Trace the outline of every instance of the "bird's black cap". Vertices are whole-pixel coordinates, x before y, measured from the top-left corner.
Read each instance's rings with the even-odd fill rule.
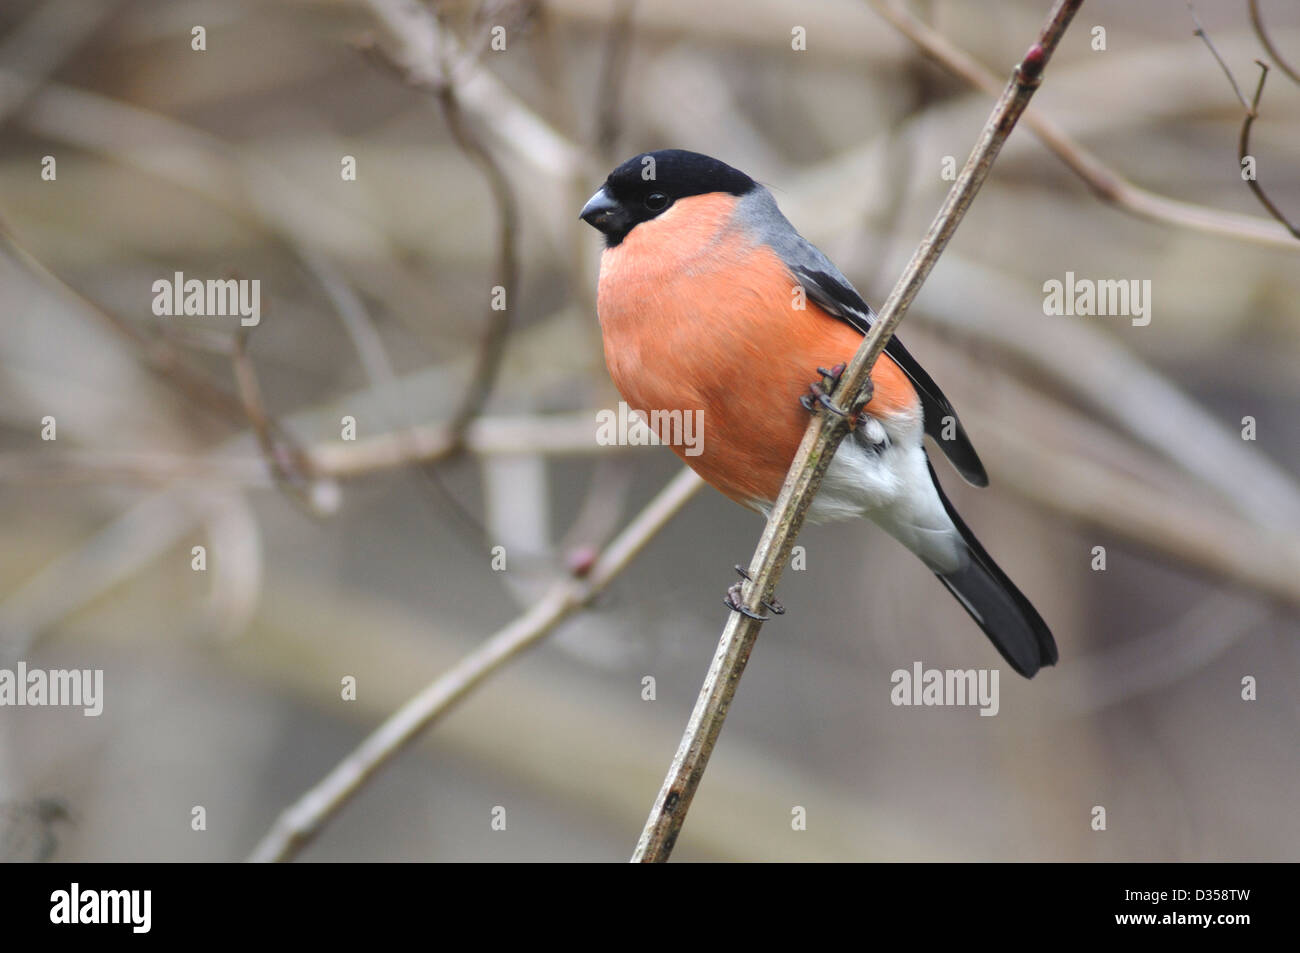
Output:
[[[655,218],[678,200],[689,196],[720,192],[743,196],[755,187],[754,181],[744,173],[714,158],[698,153],[675,149],[669,149],[639,154],[623,162],[610,173],[603,186],[582,210],[580,217],[605,234],[607,247],[617,246],[637,224]]]

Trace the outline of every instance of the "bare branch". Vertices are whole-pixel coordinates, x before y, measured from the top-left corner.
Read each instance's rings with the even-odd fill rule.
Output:
[[[1258,0],[1249,0],[1249,11],[1252,24],[1261,43],[1279,69],[1280,69],[1293,81],[1300,84],[1300,75],[1279,53],[1273,43],[1264,25],[1259,11]]]
[[[462,109],[485,123],[535,169],[559,179],[596,172],[587,154],[528,107],[483,65],[460,49],[458,44],[441,27],[436,17],[423,5],[413,0],[365,0],[365,4],[397,42],[393,56],[400,71],[412,83],[434,89],[450,81],[456,84]],[[450,64],[451,77],[444,73],[445,64]]]
[[[1259,80],[1253,99],[1250,103],[1240,132],[1238,157],[1243,169],[1249,155],[1249,141],[1251,129],[1258,115],[1258,109],[1269,68],[1263,61],[1255,60],[1261,69]],[[1252,174],[1245,176],[1246,183],[1258,200],[1271,215],[1287,228],[1292,235],[1300,240],[1300,228],[1288,218],[1266,193],[1258,179],[1258,175],[1252,169]]]
[[[517,300],[519,273],[517,244],[518,204],[508,179],[500,164],[465,122],[455,88],[450,82],[436,92],[448,126],[461,149],[482,172],[491,192],[497,209],[498,225],[497,282],[505,293],[505,307],[496,308],[494,302],[489,304],[474,369],[460,404],[451,415],[449,427],[456,448],[462,445],[465,430],[489,398],[499,371],[509,325],[510,309]]]
[[[1023,118],[1024,124],[1087,185],[1100,200],[1147,220],[1232,239],[1294,250],[1294,241],[1286,230],[1261,217],[1236,214],[1163,196],[1135,185],[1077,142],[1062,129],[1035,109],[1028,109]],[[995,96],[1001,87],[1001,81],[964,51],[922,22],[913,17],[895,0],[869,0],[875,10],[942,66],[971,85]]]
[[[1208,34],[1197,19],[1191,0],[1187,0],[1188,9],[1196,27],[1194,34],[1201,37],[1222,69],[1246,113],[1239,136],[1239,163],[1244,172],[1249,154],[1249,139],[1251,129],[1258,115],[1258,109],[1269,68],[1263,61],[1255,60],[1261,72],[1253,99],[1248,101],[1242,93],[1231,71],[1218,52]],[[1253,168],[1249,174],[1242,174],[1245,181],[1262,206],[1296,238],[1300,240],[1300,228],[1293,224],[1273,201],[1268,197],[1258,179],[1256,172]],[[1263,36],[1257,17],[1258,10],[1252,9],[1252,17],[1255,21],[1257,30]]]
[[[175,387],[177,391],[198,406],[226,421],[241,425],[246,422],[243,407],[239,399],[192,362],[186,354],[165,338],[150,338],[139,329],[70,286],[26,249],[9,229],[4,221],[0,219],[0,246],[15,262],[19,263],[59,296],[74,303],[78,310],[105,323],[132,343],[137,349],[144,364],[154,373]]]
[[[463,439],[468,450],[477,453],[514,453],[587,454],[610,449],[597,444],[594,434],[595,410],[568,414],[480,418],[471,423]],[[454,445],[453,435],[445,425],[420,425],[403,432],[385,434],[351,443],[335,442],[315,447],[312,452],[317,472],[341,479],[413,463],[429,462],[446,456]]]
[[[285,810],[248,859],[262,862],[290,860],[307,845],[354,794],[392,758],[493,673],[552,631],[559,623],[591,602],[703,485],[693,471],[683,469],[606,548],[584,576],[567,576],[556,583],[530,610],[490,638],[395,712],[318,784]]]
[[[234,337],[232,356],[233,370],[239,395],[247,416],[271,473],[279,484],[288,491],[292,497],[312,509],[310,485],[314,477],[311,458],[267,412],[255,370],[247,352],[247,344],[251,329],[241,329]]]
[[[1189,13],[1195,25],[1194,35],[1202,39],[1221,68],[1228,80],[1235,94],[1245,109],[1249,112],[1252,108],[1239,87],[1231,71],[1213,43],[1208,33],[1203,27],[1198,18],[1191,0],[1185,0]]]
[[[202,456],[166,451],[114,451],[99,449],[0,451],[0,485],[28,482],[71,484],[89,482],[165,483],[181,479],[264,488],[275,484],[269,460],[219,450]],[[561,414],[478,417],[471,425],[465,437],[467,451],[480,455],[533,453],[560,456],[608,455],[631,452],[632,448],[599,444],[593,436],[597,410]],[[316,478],[348,479],[435,459],[447,453],[452,441],[448,430],[442,425],[423,425],[349,442],[335,441],[306,448],[311,462],[306,469]]]
[[[685,733],[631,860],[635,862],[663,862],[669,859],[761,626],[761,604],[771,599],[804,518],[840,441],[848,433],[848,421],[857,415],[870,396],[869,371],[943,251],[985,179],[997,155],[1041,80],[1042,71],[1082,0],[1057,0],[1039,37],[1018,64],[985,125],[978,142],[935,219],[843,375],[836,393],[851,396],[844,415],[822,411],[812,420],[792,464],[749,567],[750,582],[744,589],[743,605],[750,614],[732,612]]]
[[[497,259],[497,284],[504,290],[506,307],[497,307],[494,300],[489,303],[486,322],[471,377],[461,401],[450,416],[449,429],[451,440],[446,456],[461,451],[465,430],[491,395],[499,369],[509,326],[509,309],[516,299],[519,275],[517,239],[519,213],[517,200],[503,167],[465,119],[452,61],[459,53],[438,22],[436,16],[418,3],[371,0],[372,11],[385,23],[403,45],[392,61],[393,69],[413,85],[432,90],[453,138],[463,153],[483,174],[497,210],[499,241]],[[366,45],[366,52],[383,55],[383,48]]]
[[[599,78],[595,86],[598,98],[595,110],[596,124],[594,139],[595,147],[602,155],[609,156],[616,145],[622,123],[622,109],[621,96],[633,31],[633,18],[637,0],[617,0],[617,5],[608,25],[602,57]]]
[[[32,8],[32,12],[11,28],[0,47],[0,63],[5,64],[7,75],[0,79],[0,125],[21,107],[36,90],[99,29],[103,23],[118,12],[123,0],[114,0],[88,5],[78,0],[49,0]]]

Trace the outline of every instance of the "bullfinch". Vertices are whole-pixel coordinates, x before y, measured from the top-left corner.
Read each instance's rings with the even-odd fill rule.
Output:
[[[783,216],[769,190],[735,168],[708,156],[679,149],[636,155],[613,170],[579,215],[604,235],[597,302],[607,368],[628,406],[663,422],[688,412],[702,428],[702,439],[690,446],[659,434],[703,479],[733,500],[768,515],[807,427],[807,410],[829,402],[827,395],[876,316],[846,277]],[[868,517],[919,557],[965,608],[1014,670],[1027,677],[1058,660],[1054,638],[1037,611],[992,559],[945,497],[922,442],[928,433],[969,484],[987,486],[987,475],[950,402],[895,336],[872,368],[872,397],[837,451],[807,515],[812,522]]]

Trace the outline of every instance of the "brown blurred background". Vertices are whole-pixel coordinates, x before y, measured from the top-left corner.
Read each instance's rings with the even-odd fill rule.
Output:
[[[680,467],[667,449],[597,446],[595,411],[618,403],[603,364],[593,300],[600,239],[575,216],[611,166],[638,151],[675,146],[714,154],[770,185],[787,216],[879,304],[942,200],[944,156],[964,162],[992,101],[925,58],[866,2],[556,0],[438,4],[437,46],[380,15],[404,5],[354,1],[8,0],[0,14],[0,667],[103,668],[105,712],[0,707],[0,852],[9,860],[235,860],[246,856],[278,815],[408,697],[530,605],[573,556],[606,542]],[[1300,244],[1273,225],[1240,178],[1236,144],[1244,110],[1180,1],[1088,0],[1053,61],[1034,106],[1119,174],[1159,194],[1252,221],[1257,241],[1148,220],[1100,199],[1021,126],[899,335],[953,399],[992,475],[982,492],[935,464],[962,514],[1055,630],[1062,661],[1029,682],[1003,671],[1000,713],[890,705],[891,671],[995,666],[994,650],[921,564],[867,522],[806,530],[807,571],[786,572],[780,594],[790,613],[764,630],[675,855],[681,860],[1295,860],[1299,841],[1300,599]],[[382,772],[300,856],[313,860],[623,860],[631,853],[727,617],[720,598],[762,530],[759,519],[705,488],[591,607],[489,681]],[[1049,6],[1038,0],[950,0],[907,8],[1004,80]],[[1280,207],[1300,219],[1300,86],[1274,68],[1251,137],[1260,180]],[[154,316],[152,283],[175,274],[260,280],[262,323],[243,336],[235,318]],[[1152,281],[1152,319],[1044,316],[1043,283],[1066,275]],[[1248,98],[1265,55],[1243,4],[1204,0],[1196,12]],[[462,409],[474,380],[472,448],[425,464],[394,461]],[[1300,62],[1300,9],[1279,0],[1259,4],[1275,48]],[[515,211],[516,282],[502,266],[501,202]],[[422,51],[432,73],[444,66],[456,106],[408,71]],[[506,335],[491,337],[490,291],[509,284]],[[505,348],[489,393],[474,375],[477,354]],[[339,440],[343,415],[357,419],[357,441]],[[207,571],[192,570],[192,547],[206,547]],[[807,809],[807,831],[791,830],[793,807]],[[357,678],[356,701],[340,698],[343,677]]]

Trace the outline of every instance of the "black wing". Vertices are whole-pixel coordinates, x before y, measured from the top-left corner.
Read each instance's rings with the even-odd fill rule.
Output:
[[[884,350],[910,379],[917,391],[922,404],[925,432],[934,439],[963,478],[974,486],[988,486],[988,476],[954,409],[935,382],[905,348],[896,336],[891,336]],[[811,300],[834,317],[847,323],[865,335],[875,318],[874,312],[832,264],[830,271],[789,263],[792,272],[803,287]],[[953,425],[951,438],[944,435],[945,421],[950,418]]]

